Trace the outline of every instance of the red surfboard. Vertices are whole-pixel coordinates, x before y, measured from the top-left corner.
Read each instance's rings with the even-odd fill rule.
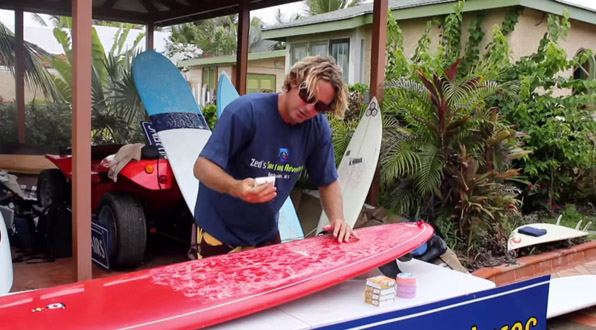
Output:
[[[339,244],[332,236],[322,236],[231,254],[176,264],[99,279],[0,297],[0,313],[3,317],[2,323],[13,329],[37,329],[41,328],[78,329],[198,329],[264,310],[316,292],[366,272],[401,256],[414,249],[430,238],[433,232],[431,225],[422,222],[385,225],[358,229],[357,233],[361,239]]]

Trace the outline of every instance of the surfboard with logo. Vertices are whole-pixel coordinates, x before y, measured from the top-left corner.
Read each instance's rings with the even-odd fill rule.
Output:
[[[179,71],[169,59],[154,51],[146,51],[139,54],[133,61],[132,72],[136,87],[147,112],[164,148],[178,185],[191,213],[193,215],[199,187],[199,181],[194,177],[193,170],[195,161],[212,133],[194,97],[190,88]]]
[[[295,209],[290,197],[287,197],[278,213],[278,226],[282,242],[305,238],[304,237],[304,233]],[[217,92],[217,114],[219,119],[226,106],[239,97],[239,94],[230,80],[228,75],[225,72],[220,75]]]
[[[421,222],[393,224],[357,229],[360,240],[354,239],[346,243],[339,243],[331,234],[244,251],[87,281],[0,297],[0,315],[4,315],[3,324],[9,325],[11,329],[37,329],[51,327],[57,329],[200,329],[270,308],[314,293],[364,273],[411,251],[429,238],[434,231],[430,225]],[[334,310],[339,306],[328,306]]]
[[[354,226],[360,213],[371,185],[378,162],[382,138],[382,116],[380,107],[378,101],[373,97],[359,123],[348,145],[338,168],[339,181],[342,189],[344,219],[349,226]],[[317,233],[323,232],[323,227],[330,223],[325,212],[322,212],[317,229]]]

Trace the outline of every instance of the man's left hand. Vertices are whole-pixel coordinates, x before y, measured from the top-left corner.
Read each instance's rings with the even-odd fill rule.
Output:
[[[322,228],[326,231],[331,232],[338,240],[338,242],[349,242],[350,238],[353,237],[359,240],[359,237],[343,219],[339,219],[333,221],[328,225]]]

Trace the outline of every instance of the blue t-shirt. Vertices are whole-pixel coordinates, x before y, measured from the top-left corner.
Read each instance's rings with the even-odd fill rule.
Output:
[[[278,110],[278,94],[248,94],[237,99],[227,106],[208,141],[200,155],[217,164],[234,178],[239,180],[272,175],[276,176],[277,197],[270,202],[254,204],[245,202],[230,195],[217,192],[200,183],[198,196],[195,208],[195,218],[198,226],[219,240],[231,246],[254,246],[265,241],[274,239],[278,231],[277,214],[296,182],[302,170],[305,166],[310,178],[317,186],[325,186],[335,181],[338,177],[335,165],[335,160],[329,123],[325,115],[318,115],[311,119],[299,124],[291,125],[284,122]]]

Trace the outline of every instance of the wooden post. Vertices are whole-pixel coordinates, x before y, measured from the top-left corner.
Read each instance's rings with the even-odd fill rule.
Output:
[[[384,76],[385,72],[386,56],[387,30],[388,0],[374,0],[373,15],[372,47],[371,52],[371,70],[370,93],[371,98],[375,96],[381,104],[383,94]]]
[[[148,22],[146,26],[146,37],[145,35],[146,41],[146,45],[145,49],[148,50],[153,50],[154,48],[154,23],[152,22]]]
[[[382,103],[386,59],[387,27],[388,4],[388,0],[374,0],[373,11],[373,25],[372,38],[371,61],[371,70],[370,93],[371,98],[376,97],[380,105]],[[378,206],[378,202],[380,182],[380,165],[378,165],[367,199],[367,203],[374,206]]]
[[[250,22],[250,15],[249,0],[241,0],[239,15],[238,28],[237,58],[236,75],[236,87],[240,95],[246,94],[246,81],[247,71],[248,53],[248,49]]]
[[[15,85],[16,111],[16,122],[18,137],[18,142],[23,144],[26,143],[26,120],[25,103],[24,80],[25,58],[24,35],[23,10],[17,9],[15,12]]]
[[[72,173],[73,177],[72,184],[73,255],[75,262],[75,281],[84,281],[92,278],[91,258],[91,65],[92,49],[91,45],[92,31],[92,0],[72,0],[73,34],[73,65],[72,80],[73,84],[72,99],[72,142],[73,146]]]

